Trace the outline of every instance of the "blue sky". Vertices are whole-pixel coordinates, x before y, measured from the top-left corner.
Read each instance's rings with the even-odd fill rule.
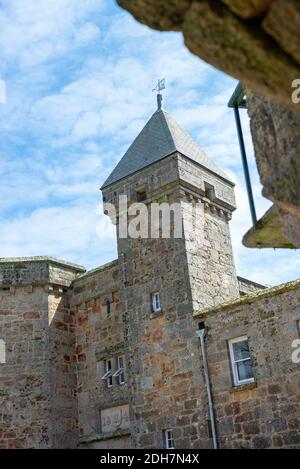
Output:
[[[237,271],[241,275],[270,285],[297,278],[300,267],[300,255],[296,251],[248,250],[241,246],[242,236],[251,226],[233,115],[226,105],[236,85],[234,80],[217,71],[189,53],[185,48],[180,34],[155,32],[137,23],[111,0],[0,0],[0,48],[1,52],[0,75],[7,85],[7,103],[0,106],[1,123],[0,164],[1,183],[0,190],[0,257],[17,256],[49,255],[83,264],[89,269],[116,258],[116,244],[112,227],[102,214],[99,188],[156,107],[155,95],[151,91],[159,77],[167,77],[167,88],[164,98],[164,107],[186,128],[209,155],[236,183],[237,210],[231,223],[231,228]],[[254,161],[247,119],[245,114],[244,126],[258,213],[262,215],[271,203],[261,197],[261,190]]]

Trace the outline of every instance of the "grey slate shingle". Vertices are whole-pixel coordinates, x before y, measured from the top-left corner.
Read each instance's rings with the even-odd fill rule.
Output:
[[[231,182],[227,175],[209,158],[195,141],[191,137],[175,120],[169,113],[164,110],[160,110],[155,112],[107,179],[103,185],[102,189],[152,164],[177,151],[198,163],[222,178]]]

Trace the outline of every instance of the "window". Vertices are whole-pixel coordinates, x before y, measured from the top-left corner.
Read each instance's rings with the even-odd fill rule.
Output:
[[[229,346],[231,362],[234,381],[235,386],[240,386],[246,384],[253,383],[254,381],[253,369],[249,346],[249,342],[247,337],[239,337],[241,338],[234,339],[229,342]]]
[[[117,358],[117,365],[118,369],[117,370],[112,376],[118,378],[118,384],[120,385],[124,385],[125,383],[125,361],[124,356],[120,356],[118,357]]]
[[[147,200],[147,195],[146,191],[137,191],[137,202],[143,202]]]
[[[110,318],[111,314],[111,305],[109,301],[107,299],[106,304],[106,310],[107,318]]]
[[[160,294],[157,292],[152,294],[152,311],[155,312],[160,312],[161,310]]]
[[[6,345],[4,340],[2,339],[0,339],[0,364],[5,364],[6,362]]]
[[[125,385],[125,358],[123,354],[118,356],[110,358],[98,363],[98,370],[103,372],[100,375],[101,379],[106,383],[106,388],[111,388],[116,382],[120,385]],[[117,378],[115,383],[114,378]]]
[[[174,440],[173,430],[169,429],[164,431],[164,438],[165,448],[168,449],[175,449]]]
[[[104,375],[102,376],[102,380],[106,381],[106,384],[108,388],[112,387],[113,385],[113,374],[112,363],[112,359],[108,359],[104,361]]]
[[[205,188],[205,197],[210,200],[213,201],[215,198],[215,187],[210,184],[205,182],[204,184]]]

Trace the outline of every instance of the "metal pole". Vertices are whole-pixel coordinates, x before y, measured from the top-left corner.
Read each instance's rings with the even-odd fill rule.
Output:
[[[253,194],[250,175],[245,146],[242,128],[239,110],[238,106],[234,106],[234,111],[237,129],[238,136],[243,165],[244,173],[246,184],[247,190],[250,209],[253,225],[257,224],[257,217],[255,207]]]
[[[206,329],[203,329],[196,332],[200,340],[204,369],[206,386],[207,390],[209,410],[211,424],[213,444],[213,449],[218,449],[217,433],[216,428],[216,421],[214,411],[213,400],[212,396],[210,380],[209,375],[207,355],[206,351],[205,342]]]

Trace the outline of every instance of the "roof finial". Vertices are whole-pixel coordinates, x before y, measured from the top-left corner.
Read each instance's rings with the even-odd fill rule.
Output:
[[[160,92],[166,88],[165,83],[165,78],[158,80],[158,84],[157,85],[152,91],[158,91],[157,98],[158,111],[162,109],[162,103],[163,97],[161,93]]]

